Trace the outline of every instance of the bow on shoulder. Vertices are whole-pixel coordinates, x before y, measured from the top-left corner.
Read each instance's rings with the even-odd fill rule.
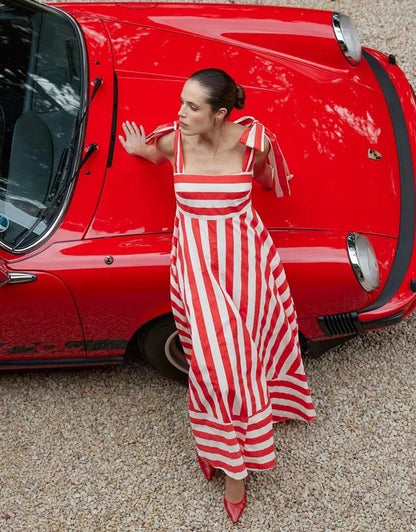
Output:
[[[289,182],[293,176],[290,172],[288,166],[281,149],[278,143],[276,135],[272,131],[252,117],[242,117],[234,122],[248,126],[240,139],[240,142],[251,148],[261,151],[265,151],[265,138],[269,140],[271,148],[267,156],[267,163],[271,166],[273,178],[274,190],[277,197],[290,196],[290,189]]]

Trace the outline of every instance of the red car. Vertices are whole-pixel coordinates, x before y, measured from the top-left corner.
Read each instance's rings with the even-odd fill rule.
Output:
[[[170,312],[169,287],[169,260],[174,207],[172,171],[169,165],[157,166],[126,154],[117,139],[126,118],[146,125],[147,131],[176,118],[182,84],[193,71],[210,66],[225,68],[247,90],[247,111],[275,131],[293,174],[291,198],[276,199],[271,192],[255,186],[253,202],[280,250],[295,301],[304,348],[316,354],[355,335],[399,322],[416,306],[415,198],[414,165],[416,158],[416,102],[414,92],[393,56],[360,47],[353,24],[347,16],[326,11],[247,5],[119,3],[69,3],[47,6],[28,0],[2,0],[0,7],[0,279],[1,304],[0,368],[115,363],[139,348],[152,364],[167,373],[178,375],[187,370]],[[247,113],[235,112],[234,119]]]

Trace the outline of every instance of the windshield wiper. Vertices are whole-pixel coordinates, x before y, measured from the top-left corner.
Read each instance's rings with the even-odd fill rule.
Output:
[[[91,104],[97,93],[99,89],[102,85],[103,81],[101,77],[98,77],[93,80],[93,88],[90,99],[89,100],[87,104],[83,114],[79,122],[79,126],[82,124],[89,110]]]

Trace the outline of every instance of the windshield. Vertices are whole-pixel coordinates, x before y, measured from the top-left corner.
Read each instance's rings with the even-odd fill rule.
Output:
[[[25,249],[35,243],[51,229],[66,202],[56,202],[56,194],[65,199],[64,185],[70,182],[67,175],[71,170],[71,154],[68,149],[75,131],[82,103],[82,57],[80,40],[71,21],[61,14],[4,2],[0,4],[0,245],[12,251]]]

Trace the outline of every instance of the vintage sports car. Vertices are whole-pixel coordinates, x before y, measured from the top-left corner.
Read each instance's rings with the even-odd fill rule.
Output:
[[[0,368],[116,363],[138,350],[157,368],[172,375],[184,375],[186,366],[170,312],[169,287],[169,259],[174,208],[172,172],[168,164],[158,167],[127,154],[116,139],[126,118],[146,125],[147,131],[176,118],[182,84],[193,71],[210,66],[225,68],[247,91],[247,106],[233,118],[250,113],[275,131],[293,174],[291,198],[276,199],[271,192],[255,185],[253,201],[280,250],[297,308],[303,348],[316,354],[353,336],[399,322],[416,306],[415,198],[414,167],[416,156],[416,104],[414,92],[393,56],[360,47],[352,20],[342,14],[324,11],[249,5],[150,3],[63,3],[47,6],[28,0],[1,0],[0,7],[0,281],[1,307]]]

